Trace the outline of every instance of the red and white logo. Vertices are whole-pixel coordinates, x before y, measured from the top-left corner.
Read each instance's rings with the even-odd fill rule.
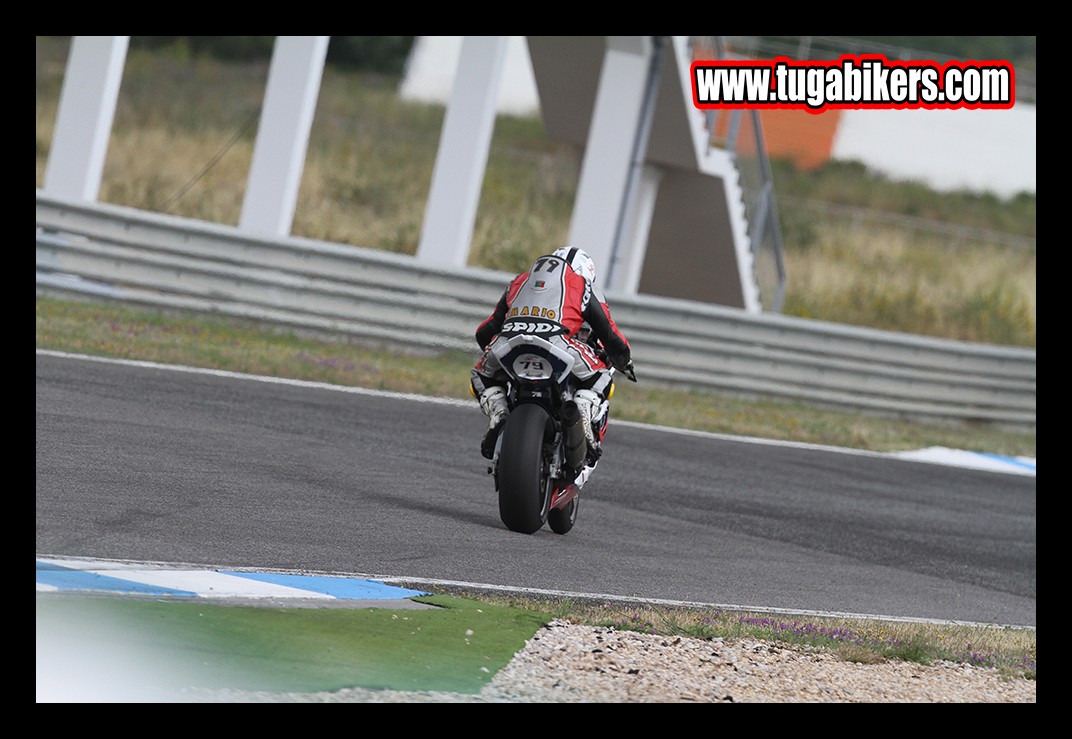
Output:
[[[1013,66],[1005,61],[952,61],[942,64],[932,61],[891,61],[881,55],[844,56],[835,61],[795,61],[781,56],[770,60],[697,60],[691,66],[694,103],[700,109],[740,108],[767,108],[802,109],[818,114],[827,108],[916,108],[935,109],[968,108],[1007,109],[1013,106],[1015,99],[1015,76]]]

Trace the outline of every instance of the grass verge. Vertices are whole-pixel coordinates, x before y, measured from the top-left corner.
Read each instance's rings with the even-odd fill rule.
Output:
[[[659,635],[731,639],[748,638],[778,643],[789,648],[828,650],[848,662],[870,664],[899,660],[927,665],[945,661],[997,670],[1008,679],[1036,679],[1036,633],[1033,629],[898,622],[866,619],[781,616],[765,613],[682,607],[618,604],[564,600],[540,600],[529,597],[483,597],[484,602],[540,612],[579,623]]]
[[[110,303],[89,303],[38,296],[36,304],[36,346],[43,349],[175,364],[444,397],[469,398],[469,371],[479,354],[459,351],[425,354],[404,353],[345,339],[324,339],[281,332],[241,320],[217,316],[176,315]],[[904,451],[937,446],[1009,456],[1035,457],[1035,430],[1006,429],[986,424],[928,424],[910,420],[824,410],[801,403],[731,397],[707,391],[674,389],[656,386],[643,380],[643,367],[638,367],[640,383],[618,382],[612,412],[618,419],[719,433],[839,446],[881,452]]]
[[[38,692],[59,699],[94,697],[109,700],[173,698],[190,689],[311,693],[336,691],[351,687],[408,691],[441,691],[476,694],[546,621],[537,611],[448,596],[435,596],[413,599],[437,607],[428,609],[266,607],[47,593],[37,595],[37,623],[39,635]],[[62,634],[78,633],[78,649],[50,649],[42,659],[40,637],[44,632],[46,646],[62,647]]]

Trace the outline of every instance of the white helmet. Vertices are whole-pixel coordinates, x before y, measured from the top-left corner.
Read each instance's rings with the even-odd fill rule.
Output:
[[[574,271],[587,279],[590,283],[594,284],[596,276],[595,264],[589,254],[580,248],[568,246],[564,246],[557,249],[551,254],[562,259],[573,268]]]

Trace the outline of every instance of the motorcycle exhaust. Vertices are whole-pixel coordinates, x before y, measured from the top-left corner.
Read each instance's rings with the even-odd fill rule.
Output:
[[[571,471],[579,472],[582,468],[587,455],[587,443],[584,433],[581,414],[575,402],[571,400],[562,405],[561,415],[563,430],[566,464]]]

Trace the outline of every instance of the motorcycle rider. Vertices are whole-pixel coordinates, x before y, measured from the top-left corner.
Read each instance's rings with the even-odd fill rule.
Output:
[[[580,385],[573,398],[580,411],[589,451],[585,466],[574,483],[579,488],[586,482],[601,454],[601,443],[606,433],[613,366],[635,382],[629,343],[612,318],[604,295],[595,286],[596,268],[589,254],[577,247],[563,246],[535,260],[528,270],[516,276],[503,293],[490,316],[476,328],[475,339],[484,352],[471,372],[471,390],[490,422],[481,446],[482,456],[493,459],[495,444],[509,414],[506,395],[507,376],[489,347],[502,335],[510,333],[511,322],[526,323],[533,317],[561,326],[550,339],[574,355],[573,373]]]

